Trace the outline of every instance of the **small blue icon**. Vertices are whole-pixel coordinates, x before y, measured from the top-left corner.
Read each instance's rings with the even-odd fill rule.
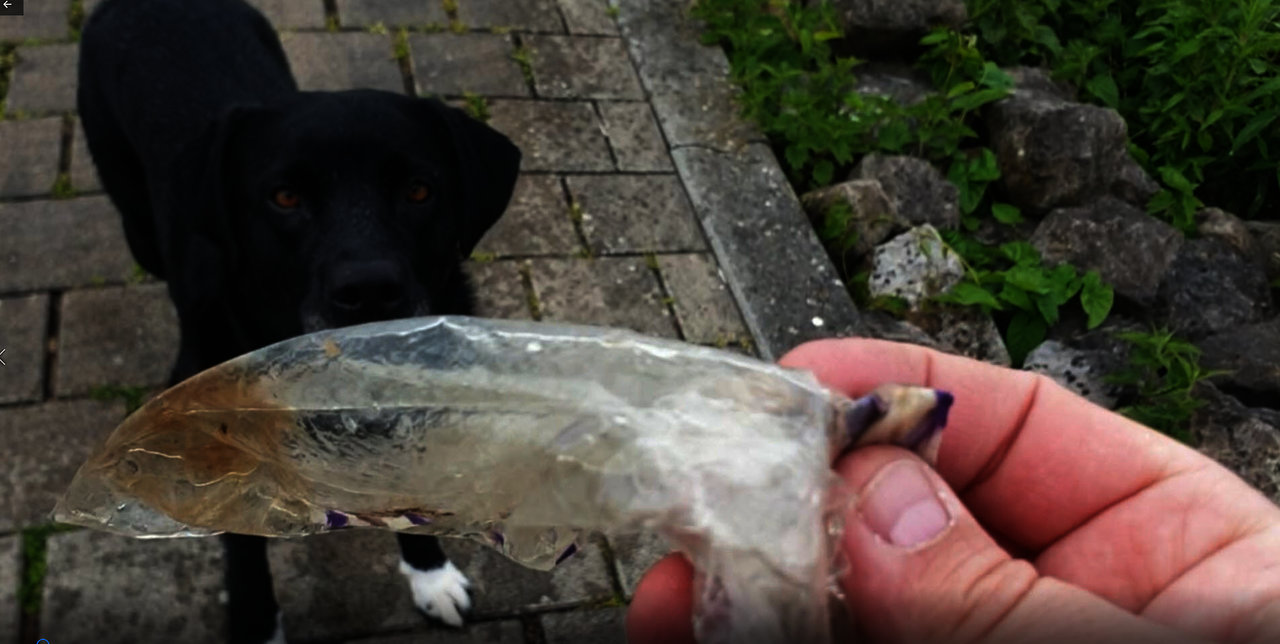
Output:
[[[50,644],[50,642],[46,639],[41,639],[36,642],[36,644]]]

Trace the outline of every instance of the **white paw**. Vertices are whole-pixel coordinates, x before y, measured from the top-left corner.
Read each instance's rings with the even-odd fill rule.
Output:
[[[467,591],[470,585],[469,580],[451,562],[447,562],[443,567],[426,571],[414,568],[402,560],[398,570],[408,578],[415,605],[426,614],[451,626],[459,627],[463,625],[462,613],[470,608],[470,598]]]
[[[283,616],[282,612],[277,612],[277,625],[274,635],[264,644],[286,644],[286,640],[284,635],[283,622]]]

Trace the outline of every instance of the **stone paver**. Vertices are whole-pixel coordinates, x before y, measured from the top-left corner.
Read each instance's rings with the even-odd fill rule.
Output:
[[[336,6],[340,24],[345,27],[367,27],[380,23],[385,26],[413,26],[418,27],[430,24],[444,25],[449,21],[442,2],[425,0],[336,0]]]
[[[477,248],[477,252],[508,256],[548,255],[550,254],[567,255],[578,251],[581,247],[570,216],[570,210],[558,177],[551,175],[522,175],[518,181],[509,208],[498,222],[485,236]]]
[[[78,192],[94,192],[102,190],[97,170],[88,147],[87,140],[82,128],[77,121],[73,136],[70,163],[70,175],[73,188]]]
[[[565,179],[571,195],[581,208],[583,232],[595,252],[602,253],[703,250],[705,243],[691,207],[678,178],[674,175],[592,175],[588,176],[571,176]]]
[[[546,644],[576,644],[586,642],[594,644],[626,644],[625,621],[625,609],[621,607],[610,607],[601,609],[592,609],[568,613],[551,613],[541,617]]]
[[[602,102],[598,104],[605,132],[609,140],[620,170],[630,172],[670,172],[674,170],[667,147],[649,104],[645,102]]]
[[[120,401],[101,402],[88,400],[46,403],[36,406],[0,409],[0,464],[4,476],[0,476],[0,531],[9,531],[24,527],[48,522],[49,514],[74,474],[92,449],[124,419],[125,407]]]
[[[17,535],[0,538],[0,633],[6,634],[10,641],[14,640],[14,635],[18,633],[20,619],[17,592],[21,571],[21,565],[22,539]]]
[[[718,46],[701,44],[697,25],[688,18],[688,0],[624,0],[620,5],[618,21],[644,85],[651,94],[686,93],[696,88],[709,78],[723,79],[728,77],[728,60]]]
[[[531,263],[531,277],[544,319],[565,322],[630,328],[641,333],[657,336],[677,337],[673,321],[664,303],[657,280],[642,257],[545,260]]]
[[[695,343],[723,346],[740,343],[750,337],[729,288],[720,275],[714,256],[707,254],[681,254],[677,255],[662,255],[657,258],[666,287],[674,302],[675,311],[686,340]]]
[[[626,50],[620,39],[612,38],[531,35],[524,39],[532,54],[532,66],[537,92],[542,96],[556,98],[573,98],[630,99],[643,98],[643,91],[628,58]]]
[[[164,284],[147,284],[134,286],[71,291],[63,296],[59,344],[59,362],[55,373],[54,394],[59,397],[89,394],[96,387],[107,385],[134,386],[154,386],[166,383],[176,357],[179,338],[176,315]]]
[[[434,34],[414,34],[408,38],[417,94],[422,95],[460,95],[469,92],[485,96],[523,97],[529,95],[529,89],[519,65],[512,57],[515,49],[510,36],[479,33],[463,34],[438,33]]]
[[[0,348],[5,350],[0,357],[7,365],[0,367],[0,403],[35,402],[42,398],[45,369],[45,349],[47,322],[49,309],[49,297],[45,293],[15,298],[0,298]]]
[[[347,644],[521,644],[524,640],[522,623],[514,620],[472,623],[462,630],[450,630],[438,628],[391,636],[349,641]]]
[[[672,551],[665,539],[655,534],[638,534],[612,537],[609,541],[614,555],[616,571],[624,593],[629,599],[633,594],[635,589],[640,580],[650,567]]]
[[[618,31],[616,23],[610,15],[608,0],[558,0],[559,7],[568,27],[569,33],[577,35],[617,35]]]
[[[515,563],[488,547],[474,542],[459,540],[446,540],[443,547],[453,562],[471,579],[475,604],[473,610],[477,617],[487,617],[570,606],[610,599],[613,594],[606,563],[598,548],[588,543],[576,554],[550,571],[533,570]]]
[[[216,539],[139,540],[87,530],[51,535],[47,548],[48,573],[45,580],[40,635],[53,642],[97,642],[101,644],[151,642],[180,642],[196,644],[219,644],[224,641],[224,610],[217,599],[222,589],[222,548]]]
[[[802,210],[795,195],[771,151],[764,145],[753,145],[733,153],[698,147],[676,149],[673,154],[698,216],[739,302],[751,302],[742,312],[763,359],[774,360],[804,341],[836,335],[856,335],[860,324],[859,314]]]
[[[323,0],[249,0],[250,4],[258,8],[277,29],[307,29],[324,28],[326,20]],[[372,4],[372,0],[362,0],[366,4]]]
[[[0,121],[0,149],[5,151],[0,157],[0,197],[22,197],[49,194],[57,178],[61,150],[62,118],[55,117],[23,121]]]
[[[399,552],[394,535],[388,532],[373,530],[353,530],[297,539],[275,540],[270,544],[269,555],[277,597],[284,614],[285,631],[291,641],[349,639],[421,626],[425,622],[413,604],[407,583],[398,572]]]
[[[6,115],[74,111],[76,107],[78,45],[44,45],[18,48],[16,52],[17,59],[5,105]]]
[[[0,204],[0,269],[0,293],[80,286],[102,282],[122,283],[131,275],[133,265],[118,216],[106,197],[89,197],[69,200]]]
[[[24,16],[6,16],[0,19],[0,41],[21,41],[29,39],[55,39],[68,37],[69,31],[68,16],[71,0],[32,0],[24,4]]]
[[[299,86],[304,90],[321,90],[332,91],[356,88],[369,88],[403,93],[404,83],[398,62],[393,58],[393,43],[390,35],[367,33],[282,33],[282,43]]]
[[[490,102],[490,117],[489,125],[508,136],[523,152],[522,170],[527,171],[555,171],[584,172],[613,170],[614,166],[607,141],[591,104],[586,102],[555,102],[499,100]]]
[[[480,317],[511,319],[531,319],[532,315],[529,305],[529,298],[524,286],[520,263],[513,261],[498,261],[494,262],[467,262],[466,270],[476,291],[476,315]]]
[[[563,33],[564,28],[553,0],[458,0],[458,18],[465,26],[475,29],[509,28],[524,31],[549,32]]]

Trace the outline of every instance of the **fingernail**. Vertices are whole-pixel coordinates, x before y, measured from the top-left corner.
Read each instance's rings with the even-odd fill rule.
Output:
[[[911,460],[900,460],[885,465],[872,478],[860,495],[859,512],[870,529],[887,542],[899,547],[910,548],[933,540],[950,526],[951,518],[922,466]]]

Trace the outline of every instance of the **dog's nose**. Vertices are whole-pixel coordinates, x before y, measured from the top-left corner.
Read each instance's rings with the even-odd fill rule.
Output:
[[[394,262],[379,260],[356,262],[346,262],[335,265],[329,270],[326,281],[326,293],[328,301],[335,311],[345,316],[382,317],[400,312],[408,300],[407,285],[403,272]]]

